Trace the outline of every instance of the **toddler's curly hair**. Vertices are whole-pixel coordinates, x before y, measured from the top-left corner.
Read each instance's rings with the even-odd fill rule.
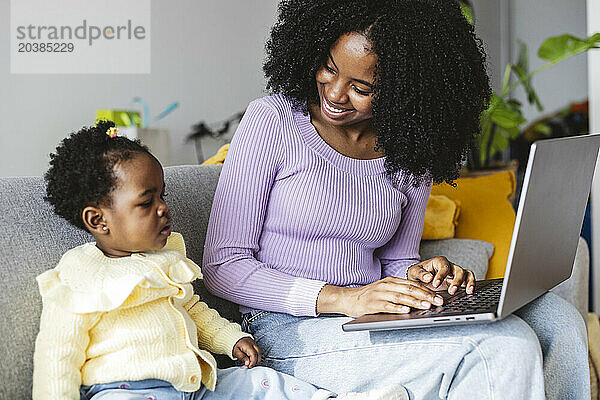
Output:
[[[83,128],[63,140],[56,149],[55,153],[50,154],[50,167],[44,176],[47,185],[44,199],[52,205],[55,213],[76,227],[86,230],[82,217],[82,210],[88,206],[111,205],[111,192],[117,183],[117,178],[114,172],[115,165],[132,158],[135,154],[144,153],[153,157],[148,148],[140,143],[138,139],[134,140],[119,136],[111,137],[107,134],[108,129],[115,126],[114,122],[106,121],[99,121],[96,126]]]
[[[271,92],[282,93],[290,98],[297,108],[308,111],[307,105],[319,104],[315,75],[325,60],[331,47],[345,33],[355,32],[363,34],[372,44],[378,59],[373,78],[375,83],[372,122],[377,134],[377,148],[384,151],[388,176],[393,180],[397,172],[404,171],[417,178],[416,182],[433,179],[436,183],[444,181],[451,182],[458,177],[460,165],[468,156],[470,148],[479,129],[480,114],[487,107],[491,93],[485,66],[485,54],[481,41],[475,36],[473,27],[462,14],[456,0],[283,0],[279,6],[279,16],[266,45],[267,56],[263,67],[267,80],[267,87]]]

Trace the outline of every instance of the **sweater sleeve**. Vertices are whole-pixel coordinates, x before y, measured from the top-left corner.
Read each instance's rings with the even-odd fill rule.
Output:
[[[69,399],[80,400],[81,369],[86,359],[86,350],[90,340],[88,332],[97,321],[99,317],[99,313],[83,314],[75,314],[59,307],[51,301],[44,300],[40,323],[40,329],[35,343],[32,398],[35,400],[48,399],[64,400]]]
[[[213,202],[204,250],[203,273],[206,287],[216,295],[247,307],[296,315],[316,316],[316,298],[326,282],[297,277],[283,273],[256,259],[255,255],[259,248],[259,242],[271,189],[284,156],[281,134],[281,122],[277,110],[257,100],[250,104],[231,143],[220,177]]]
[[[197,327],[198,343],[200,347],[216,354],[224,354],[234,359],[232,352],[235,344],[243,337],[248,337],[252,338],[252,335],[242,332],[239,324],[231,322],[221,317],[217,311],[208,307],[207,303],[201,302],[198,295],[194,295],[185,307],[188,313],[195,323]]]
[[[382,277],[392,276],[402,278],[406,278],[407,271],[410,266],[420,261],[419,248],[422,233],[426,206],[431,190],[431,183],[423,184],[418,187],[413,187],[412,182],[408,182],[404,193],[407,199],[407,201],[402,211],[401,221],[396,232],[388,243],[379,249],[377,254],[380,260],[382,267]]]

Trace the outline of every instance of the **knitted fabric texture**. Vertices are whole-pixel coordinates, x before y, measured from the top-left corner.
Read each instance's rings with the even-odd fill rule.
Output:
[[[216,384],[216,362],[210,352],[232,356],[233,347],[240,338],[250,336],[242,332],[239,326],[222,318],[194,295],[191,282],[201,276],[200,268],[183,254],[185,247],[180,235],[172,234],[165,248],[159,251],[133,254],[129,257],[108,258],[92,243],[81,245],[65,253],[57,267],[38,276],[37,280],[42,297],[43,307],[34,357],[33,399],[79,399],[79,386],[123,380],[161,379],[170,382],[177,389],[183,391],[197,391],[202,384],[213,391]]]
[[[311,123],[310,117],[292,108],[288,99],[279,94],[255,100],[249,105],[229,147],[213,202],[204,250],[203,269],[205,286],[213,293],[243,306],[240,311],[245,312],[256,309],[310,316],[316,315],[316,299],[323,286],[328,283],[339,286],[357,286],[371,283],[385,276],[405,277],[409,266],[419,261],[419,246],[430,185],[415,187],[410,179],[396,188],[385,175],[385,158],[364,160],[347,157],[338,152],[322,139]]]

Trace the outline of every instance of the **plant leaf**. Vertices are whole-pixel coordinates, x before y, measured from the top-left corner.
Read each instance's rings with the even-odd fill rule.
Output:
[[[520,40],[518,40],[519,50],[518,54],[517,65],[522,68],[525,72],[528,72],[529,68],[528,59],[528,49],[526,43],[525,43]]]
[[[518,129],[526,120],[523,116],[521,111],[519,107],[509,104],[502,100],[500,100],[492,112],[491,111],[490,119],[495,123],[501,127],[507,129],[516,128]]]
[[[473,15],[471,7],[467,4],[461,1],[459,3],[460,9],[464,17],[465,17],[469,24],[473,25]]]
[[[502,95],[504,96],[506,95],[506,91],[509,83],[510,73],[511,73],[512,65],[510,64],[508,64],[505,69],[502,86]]]
[[[537,94],[531,84],[531,77],[527,77],[528,73],[525,69],[524,71],[519,65],[513,66],[513,70],[518,77],[527,95],[528,102],[531,104],[535,104],[538,111],[543,111],[543,107],[540,102]]]
[[[494,93],[492,93],[492,97],[490,100],[490,104],[488,108],[481,113],[480,118],[480,127],[481,133],[478,137],[479,151],[479,155],[480,165],[484,165],[487,151],[487,146],[491,132],[492,123],[491,118],[491,114],[495,108],[498,100],[498,96]]]
[[[505,130],[499,127],[493,141],[492,146],[491,156],[492,156],[508,147],[510,134]]]
[[[531,104],[535,104],[538,111],[543,111],[543,107],[540,102],[538,97],[531,83],[531,76],[529,76],[529,71],[528,52],[527,45],[523,42],[519,40],[518,42],[519,46],[518,60],[516,65],[513,65],[513,69],[524,89],[527,95],[528,102]]]
[[[509,142],[506,138],[504,131],[503,133],[503,128],[496,126],[495,133],[492,142],[490,146],[490,158],[493,158],[497,153],[501,152],[508,146]],[[482,165],[486,165],[486,160],[482,160]]]
[[[489,107],[481,113],[480,120],[481,134],[479,137],[479,151],[480,165],[486,165],[486,157],[488,142],[490,149],[490,157],[492,157],[497,153],[502,151],[509,146],[509,139],[517,137],[520,133],[520,126],[527,121],[523,116],[520,109],[521,105],[518,101],[505,100],[493,92]],[[490,135],[494,134],[490,144]]]
[[[492,121],[492,115],[500,104],[503,102],[502,98],[494,92],[492,92],[488,108],[483,111],[480,116],[480,125],[481,133],[478,138],[479,140],[479,153],[480,165],[484,165],[485,163],[488,144],[490,135],[494,134],[495,137],[495,132],[492,132],[492,126],[494,125]]]
[[[542,44],[538,50],[538,56],[542,59],[555,63],[593,48],[600,48],[600,32],[583,39],[579,38],[569,34],[564,34],[546,39]]]
[[[536,132],[541,133],[547,136],[551,134],[552,132],[551,128],[547,125],[543,123],[537,123],[533,127]]]
[[[490,157],[494,157],[497,153],[501,152],[505,149],[510,145],[510,139],[516,138],[520,133],[519,128],[514,128],[506,129],[500,126],[496,126],[496,131],[494,137],[492,141],[490,152]],[[484,160],[483,160],[481,165],[485,165]]]

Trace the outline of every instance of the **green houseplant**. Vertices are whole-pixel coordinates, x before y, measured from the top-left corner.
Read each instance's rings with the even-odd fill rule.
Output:
[[[472,156],[468,168],[476,170],[489,168],[495,155],[509,146],[510,140],[518,137],[521,133],[521,126],[527,121],[524,117],[522,111],[522,103],[510,96],[517,87],[522,86],[526,93],[528,102],[535,105],[539,111],[544,110],[532,85],[532,76],[564,60],[593,48],[600,48],[600,32],[585,38],[581,39],[569,34],[564,34],[546,39],[538,49],[537,56],[548,62],[533,71],[529,71],[528,60],[528,51],[526,45],[520,41],[517,63],[506,65],[503,79],[501,92],[492,94],[488,108],[483,112],[480,118],[481,132],[473,148]],[[535,129],[542,133],[547,133],[549,128],[541,124],[536,124]],[[511,76],[517,79],[510,84]]]
[[[548,62],[530,73],[528,62],[528,50],[525,44],[519,41],[519,50],[516,64],[508,64],[505,69],[502,84],[501,93],[493,93],[488,107],[480,116],[481,133],[472,147],[472,153],[467,165],[469,170],[490,169],[493,158],[510,145],[510,141],[521,135],[521,126],[527,122],[522,113],[522,103],[510,96],[517,87],[522,86],[526,93],[528,102],[535,105],[539,112],[544,110],[532,85],[532,76],[564,60],[593,48],[600,48],[600,32],[583,39],[567,34],[547,38],[538,49],[538,57]],[[459,0],[459,5],[464,16],[471,25],[474,21],[473,8],[471,0]],[[549,127],[542,124],[536,124],[534,128],[541,133],[549,133]],[[510,84],[511,76],[515,76],[517,80]]]

